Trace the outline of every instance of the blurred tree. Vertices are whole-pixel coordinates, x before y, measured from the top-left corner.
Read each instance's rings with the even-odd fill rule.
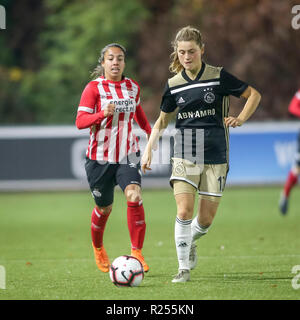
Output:
[[[25,103],[27,96],[23,95],[20,89],[24,80],[24,76],[28,70],[37,70],[41,67],[41,62],[39,58],[38,37],[43,30],[43,22],[45,17],[45,13],[42,1],[29,0],[25,1],[10,0],[6,0],[0,2],[5,8],[7,21],[5,30],[0,31],[0,88],[0,118],[1,123],[20,123],[33,122],[35,118],[35,107]]]
[[[289,119],[287,108],[290,100],[300,85],[300,61],[299,57],[300,47],[300,30],[294,30],[291,26],[291,8],[300,1],[292,0],[285,1],[275,0],[248,0],[244,1],[232,0],[221,1],[213,0],[203,0],[204,7],[206,12],[203,12],[202,27],[206,45],[206,55],[209,62],[216,64],[223,65],[232,72],[258,89],[262,94],[261,106],[254,115],[252,119],[256,120],[269,119]],[[232,113],[238,114],[238,105],[235,100],[231,109]]]
[[[138,35],[138,41],[139,45],[137,48],[136,53],[138,64],[137,69],[139,77],[143,86],[142,97],[143,107],[148,118],[154,121],[157,117],[159,113],[159,106],[163,90],[167,79],[170,75],[168,70],[169,56],[171,53],[170,43],[174,27],[172,22],[173,14],[173,10],[176,0],[166,0],[162,1],[150,0],[143,0],[144,5],[149,13],[147,18],[143,22],[142,26]]]
[[[187,25],[193,25],[201,30],[205,46],[204,61],[210,64],[223,66],[230,72],[257,88],[262,94],[261,106],[250,120],[275,119],[289,119],[287,107],[292,96],[300,85],[300,43],[299,38],[300,30],[294,30],[291,26],[291,8],[297,4],[297,0],[282,1],[278,0],[222,0],[169,0],[160,5],[152,0],[143,0],[152,14],[144,24],[140,37],[141,46],[139,52],[140,67],[139,71],[142,79],[153,91],[148,91],[145,103],[146,111],[153,121],[159,113],[159,107],[162,91],[167,78],[171,76],[168,72],[169,56],[172,50],[171,43],[178,29]],[[236,114],[240,111],[241,101],[232,97],[231,113]]]
[[[42,45],[41,58],[43,62],[43,66],[37,74],[30,74],[22,87],[24,96],[28,97],[27,103],[38,107],[39,112],[36,121],[41,122],[57,122],[61,123],[74,122],[80,95],[85,85],[90,80],[90,72],[96,65],[101,48],[112,42],[118,42],[129,48],[126,71],[130,76],[134,76],[134,69],[135,63],[129,43],[134,40],[134,36],[138,30],[140,22],[145,16],[145,12],[137,0],[127,2],[120,0],[109,1],[81,0],[72,1],[64,0],[47,0],[46,4],[49,11],[47,17],[47,29],[41,36]],[[29,94],[34,91],[34,95]]]
[[[73,123],[80,94],[84,86],[89,80],[89,73],[95,67],[101,47],[111,42],[120,42],[128,49],[126,74],[138,80],[142,88],[142,101],[146,114],[152,122],[158,117],[161,95],[167,78],[171,76],[168,69],[170,61],[168,56],[172,53],[171,43],[178,29],[187,25],[198,27],[202,32],[205,45],[205,54],[204,59],[208,64],[222,65],[230,72],[254,86],[262,93],[261,106],[250,120],[275,119],[288,119],[287,106],[293,94],[300,85],[300,65],[299,54],[300,50],[299,31],[291,28],[291,10],[298,0],[222,0],[166,0],[162,1],[150,0],[40,0],[0,0],[7,10],[7,30],[0,30],[0,123]],[[239,112],[241,103],[233,97],[231,114]]]
[[[10,7],[10,16],[13,23],[9,26],[6,34],[5,45],[8,49],[0,58],[0,82],[2,86],[0,96],[0,114],[2,123],[73,123],[76,115],[80,95],[85,85],[90,80],[90,73],[96,65],[101,48],[110,42],[119,42],[128,48],[126,73],[135,78],[135,67],[136,63],[133,48],[128,44],[136,42],[134,37],[139,29],[140,23],[146,16],[146,12],[138,0],[125,1],[121,0],[105,1],[85,0],[10,1],[6,5]],[[45,20],[44,25],[40,22]]]

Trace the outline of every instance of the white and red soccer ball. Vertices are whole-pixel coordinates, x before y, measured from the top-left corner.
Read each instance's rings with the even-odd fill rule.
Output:
[[[142,265],[140,261],[136,258],[132,256],[126,255],[122,255],[124,256],[120,256],[113,261],[110,267],[110,271],[109,272],[111,281],[117,286],[122,287],[134,287],[139,286],[142,281],[144,277],[144,270]]]

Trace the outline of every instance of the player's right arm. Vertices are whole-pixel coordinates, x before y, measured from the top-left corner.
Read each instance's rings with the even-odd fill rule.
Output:
[[[172,113],[166,113],[162,111],[161,111],[159,117],[155,123],[152,129],[150,137],[145,149],[141,162],[141,167],[143,172],[146,173],[147,170],[151,170],[150,165],[151,167],[152,157],[152,150],[154,150],[155,149],[159,139],[168,125],[174,114]]]
[[[100,124],[103,119],[113,115],[115,108],[115,104],[108,104],[105,109],[100,111],[96,112],[97,108],[97,104],[99,96],[96,86],[96,82],[92,81],[86,86],[81,96],[76,119],[76,125],[78,129],[83,129],[91,127],[93,125]]]

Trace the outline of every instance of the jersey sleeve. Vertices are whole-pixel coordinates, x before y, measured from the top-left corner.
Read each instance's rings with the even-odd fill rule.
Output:
[[[96,90],[96,86],[94,82],[92,81],[87,84],[82,93],[78,108],[78,112],[81,111],[90,113],[94,113],[98,95]]]
[[[141,129],[143,129],[147,134],[151,134],[151,127],[146,116],[144,111],[141,106],[142,105],[138,105],[135,112],[134,118],[136,122],[137,122]]]
[[[224,95],[232,95],[236,97],[240,97],[243,92],[247,89],[248,85],[248,84],[243,81],[240,80],[231,74],[227,72],[223,67],[221,70],[220,76],[220,80],[221,90]]]
[[[78,129],[84,129],[96,124],[100,124],[103,119],[105,118],[104,114],[104,110],[99,111],[101,112],[96,112],[96,106],[98,95],[96,89],[96,84],[93,82],[89,82],[85,88],[82,93],[77,112],[76,122],[75,122]]]
[[[138,90],[137,94],[135,98],[135,101],[137,106],[140,105],[140,86],[138,86]]]
[[[177,107],[176,102],[174,98],[171,94],[170,89],[168,83],[167,83],[165,87],[164,92],[162,98],[160,109],[164,112],[166,113],[170,113],[174,111]]]
[[[291,114],[300,118],[300,89],[299,89],[294,96],[291,101],[289,105],[288,110]]]
[[[141,90],[139,84],[135,81],[131,79],[131,83],[132,82],[136,85],[137,89],[137,92],[135,98],[136,106],[136,110],[134,114],[134,119],[138,124],[142,130],[144,130],[147,134],[151,134],[151,127],[145,114],[140,104],[141,98],[140,100],[140,96]]]

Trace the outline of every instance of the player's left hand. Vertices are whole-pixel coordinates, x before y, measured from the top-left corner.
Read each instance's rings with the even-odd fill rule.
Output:
[[[244,123],[241,120],[236,117],[230,117],[232,116],[224,118],[226,127],[232,127],[234,128],[242,125]]]
[[[147,170],[153,170],[150,168],[152,160],[152,155],[151,148],[147,148],[149,147],[147,146],[145,151],[142,157],[141,162],[141,168],[143,173],[145,174]]]

